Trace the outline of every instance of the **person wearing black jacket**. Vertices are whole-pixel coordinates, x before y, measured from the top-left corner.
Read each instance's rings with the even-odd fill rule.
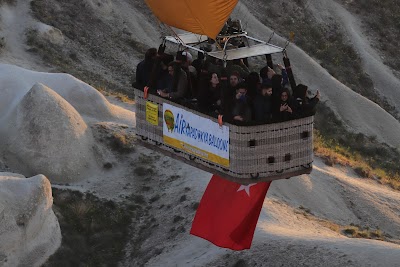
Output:
[[[240,83],[237,87],[234,103],[232,114],[234,122],[235,121],[240,123],[238,124],[248,123],[251,121],[252,117],[252,107],[250,98],[247,95],[247,85],[244,83]]]
[[[279,95],[280,97],[279,101],[274,105],[273,116],[275,122],[281,122],[290,120],[296,118],[296,112],[297,108],[296,106],[296,102],[291,98],[289,90],[286,88],[284,88]]]
[[[151,48],[149,49],[148,49],[145,55],[145,59],[138,64],[136,70],[136,81],[132,83],[132,86],[138,89],[144,90],[143,89],[146,85],[147,87],[150,78],[155,60],[157,56],[157,49],[155,48]]]
[[[311,98],[307,97],[308,86],[302,84],[298,84],[295,89],[294,92],[294,96],[295,100],[297,103],[297,113],[298,117],[305,117],[314,115],[316,111],[316,107],[318,103],[320,98],[320,93],[318,89],[315,96]]]
[[[270,123],[272,120],[273,101],[272,100],[272,87],[271,85],[267,83],[268,84],[262,84],[261,89],[259,93],[256,97],[253,102],[254,110],[254,118],[256,122],[256,123],[261,124]]]
[[[188,89],[187,85],[188,83],[187,76],[185,71],[181,69],[181,67],[179,63],[174,61],[175,62],[170,62],[168,66],[168,72],[171,77],[170,83],[166,89],[162,90],[158,90],[157,92],[160,96],[165,98],[169,98],[175,101],[179,101],[183,99],[186,95]]]
[[[214,72],[215,73],[206,74],[202,77],[203,81],[201,82],[201,86],[200,90],[198,94],[198,106],[201,112],[214,116],[220,112],[221,102],[221,92],[220,83],[218,75]]]

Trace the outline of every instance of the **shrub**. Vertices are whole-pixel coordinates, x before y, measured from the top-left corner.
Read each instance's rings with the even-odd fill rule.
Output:
[[[5,47],[6,43],[5,41],[5,37],[0,37],[0,50],[1,50]]]
[[[380,229],[371,230],[368,226],[363,228],[359,226],[352,224],[351,225],[343,227],[343,228],[342,232],[347,236],[355,238],[359,238],[374,239],[384,240],[385,239],[384,235]]]
[[[138,176],[145,176],[152,175],[154,174],[154,170],[151,168],[147,168],[142,166],[138,166],[134,169],[134,173]]]
[[[15,4],[16,2],[16,0],[0,0],[0,6],[1,6],[5,4]]]
[[[110,139],[111,143],[111,147],[112,149],[121,153],[129,153],[133,151],[134,151],[133,137],[130,137],[125,134],[121,132],[115,132],[111,135]]]
[[[389,185],[396,189],[400,189],[400,166],[397,159],[400,158],[400,151],[385,144],[379,142],[376,136],[367,137],[361,133],[353,133],[348,131],[330,108],[325,103],[320,103],[315,117],[316,127],[314,134],[314,153],[325,158],[329,165],[333,165],[334,162],[353,167],[356,173],[367,178],[377,178],[381,182]]]
[[[44,266],[98,266],[113,265],[123,259],[124,255],[124,248],[129,238],[128,231],[132,215],[130,209],[125,209],[123,204],[108,203],[109,201],[102,200],[91,194],[85,194],[75,191],[60,190],[53,188],[54,206],[55,212],[61,227],[62,237],[62,244],[55,254],[51,256]]]

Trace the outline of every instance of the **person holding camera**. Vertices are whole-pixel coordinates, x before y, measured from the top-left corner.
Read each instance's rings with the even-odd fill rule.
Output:
[[[279,102],[275,105],[274,112],[274,121],[279,122],[281,122],[293,119],[296,117],[296,105],[294,101],[292,99],[289,90],[285,87],[281,92],[279,96],[280,96]]]

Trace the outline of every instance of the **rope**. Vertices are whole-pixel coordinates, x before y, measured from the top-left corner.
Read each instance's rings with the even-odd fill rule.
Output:
[[[167,28],[171,31],[173,36],[179,40],[180,40],[181,43],[185,43],[183,41],[175,31],[168,25]]]

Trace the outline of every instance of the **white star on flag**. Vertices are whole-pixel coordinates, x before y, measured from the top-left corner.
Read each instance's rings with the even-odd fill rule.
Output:
[[[238,192],[244,190],[245,190],[245,191],[250,198],[250,187],[257,184],[255,183],[251,184],[245,185],[241,185],[237,191]]]

